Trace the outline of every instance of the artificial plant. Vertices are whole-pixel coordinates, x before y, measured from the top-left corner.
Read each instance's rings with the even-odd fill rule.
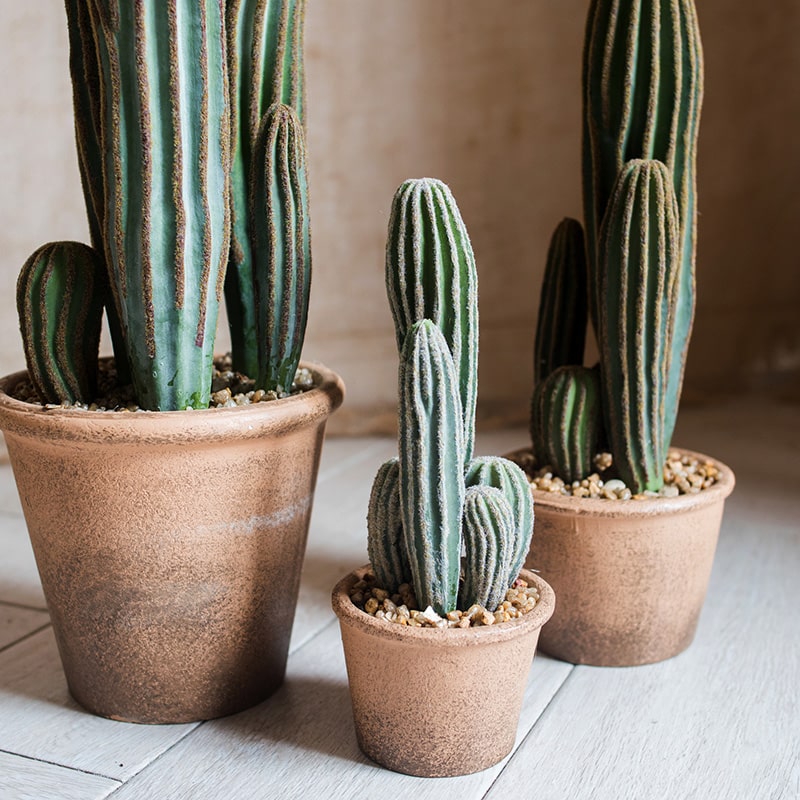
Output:
[[[695,303],[696,183],[696,150],[702,95],[703,64],[699,29],[694,0],[592,0],[588,15],[583,61],[583,163],[584,237],[577,221],[563,222],[553,237],[544,280],[535,348],[536,383],[531,412],[531,428],[537,460],[550,463],[565,480],[579,480],[592,471],[592,458],[598,442],[608,440],[618,474],[634,492],[657,491],[663,484],[663,467],[675,424]],[[599,348],[599,393],[591,376],[581,369],[587,305]],[[585,239],[585,273],[578,243]]]
[[[386,259],[386,283],[400,350],[399,387],[399,457],[386,462],[379,471],[372,488],[368,516],[368,551],[378,584],[393,592],[403,583],[411,583],[420,608],[432,607],[439,615],[477,603],[494,611],[522,567],[533,529],[533,502],[524,473],[514,463],[495,457],[473,458],[478,338],[477,275],[471,245],[457,205],[448,188],[438,180],[407,180],[395,194],[389,225]]]
[[[131,377],[139,405],[153,411],[208,407],[218,311],[226,281],[235,366],[259,382],[259,389],[288,390],[298,364],[306,322],[311,261],[304,135],[298,113],[302,113],[302,40],[304,0],[138,0],[66,0],[77,146],[94,256],[83,260],[94,267],[93,302],[106,305],[118,368]],[[50,339],[27,335],[42,328],[48,308],[32,294],[20,298],[21,325],[29,372],[44,402],[91,401],[89,384],[38,382],[33,364],[53,362]],[[92,375],[98,352],[74,333],[61,340],[78,344],[70,357],[77,371]],[[33,285],[20,278],[19,295]]]

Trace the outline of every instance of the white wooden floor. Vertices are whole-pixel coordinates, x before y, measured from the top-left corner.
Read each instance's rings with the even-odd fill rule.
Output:
[[[800,405],[744,405],[684,411],[675,443],[715,455],[735,469],[739,485],[728,502],[710,589],[694,646],[681,656],[660,665],[623,669],[577,667],[536,655],[514,752],[505,762],[483,773],[456,779],[417,779],[379,769],[361,755],[356,746],[338,629],[329,605],[329,589],[342,574],[366,561],[365,518],[368,493],[377,466],[395,450],[394,442],[383,439],[332,439],[325,447],[285,687],[264,704],[236,716],[203,724],[151,727],[109,721],[86,714],[68,696],[9,466],[0,466],[0,799],[7,800],[65,798],[131,800],[213,800],[315,798],[529,798],[537,800],[628,799],[768,800],[800,796]],[[503,431],[479,436],[479,451],[498,454],[526,443],[524,431]]]

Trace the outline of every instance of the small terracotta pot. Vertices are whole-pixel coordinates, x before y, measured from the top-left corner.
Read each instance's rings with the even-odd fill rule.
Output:
[[[513,622],[467,629],[444,629],[410,628],[379,620],[358,609],[349,598],[351,586],[363,577],[368,565],[343,578],[333,590],[332,605],[339,619],[347,667],[358,745],[370,759],[394,771],[425,777],[446,777],[472,773],[488,768],[504,758],[513,747],[525,688],[541,627],[550,618],[556,601],[552,589],[542,579],[523,570],[521,577],[539,589],[540,599],[534,610]]]
[[[624,501],[575,498],[534,490],[535,519],[534,533],[526,567],[535,570],[552,585],[558,597],[558,607],[540,639],[541,650],[570,663],[603,666],[630,666],[657,662],[679,654],[692,643],[708,585],[725,502],[735,483],[733,472],[725,465],[698,453],[679,451],[714,463],[720,471],[719,482],[695,495]]]
[[[176,723],[213,718],[241,710],[265,699],[283,680],[325,424],[344,397],[342,379],[322,366],[310,364],[317,387],[299,396],[242,407],[193,411],[122,413],[51,409],[18,401],[9,396],[25,372],[0,379],[0,427],[4,432],[69,689],[80,705],[101,716],[146,723]]]

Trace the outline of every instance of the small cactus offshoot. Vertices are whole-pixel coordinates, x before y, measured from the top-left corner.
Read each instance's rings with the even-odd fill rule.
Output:
[[[17,306],[29,376],[42,402],[51,404],[91,402],[95,390],[101,322],[103,308],[102,293],[97,290],[102,284],[103,263],[98,253],[86,245],[75,242],[56,242],[39,247],[24,264],[17,282]]]

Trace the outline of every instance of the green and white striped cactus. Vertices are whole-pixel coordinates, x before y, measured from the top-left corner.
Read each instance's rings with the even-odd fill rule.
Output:
[[[94,284],[102,279],[103,263],[96,251],[86,245],[75,242],[55,242],[40,247],[24,264],[17,282],[17,306],[29,376],[43,403],[91,402],[96,387],[97,357],[103,308]]]
[[[305,149],[301,120],[304,107],[302,48],[305,0],[66,0],[78,159],[92,243],[105,265],[95,279],[95,291],[106,306],[119,375],[131,375],[139,405],[156,411],[208,407],[217,318],[230,259],[227,298],[236,366],[267,389],[290,388],[299,359],[306,325],[311,264]]]
[[[518,466],[499,458],[470,458],[474,436],[474,404],[466,413],[461,397],[473,403],[477,393],[477,277],[467,234],[452,195],[441,182],[424,179],[405,182],[396,195],[387,245],[387,289],[400,345],[399,396],[399,458],[383,464],[373,485],[368,515],[368,550],[376,578],[389,592],[411,579],[419,605],[445,615],[460,603],[463,609],[477,602],[494,611],[519,573],[530,545],[533,523],[533,503],[527,480]],[[431,318],[414,319],[415,311],[433,310],[449,325],[450,339]],[[466,553],[461,580],[462,543]]]
[[[694,0],[592,0],[587,22],[583,62],[583,186],[590,315],[597,334],[601,364],[603,415],[615,462],[634,492],[661,487],[664,458],[674,430],[694,311],[697,210],[696,193],[696,156],[703,81],[702,49]],[[608,237],[602,232],[614,230],[617,243],[631,220],[610,219],[612,201],[624,181],[631,182],[634,169],[639,176],[647,172],[646,183],[667,181],[677,210],[677,257],[680,263],[670,268],[676,276],[676,284],[634,283],[658,275],[666,254],[650,248],[648,268],[640,267],[624,281],[629,295],[621,300],[614,292],[621,281],[606,280]],[[622,353],[616,348],[636,341],[637,324],[660,331],[669,318],[669,340],[661,341],[651,369],[625,368],[626,379],[618,378],[622,363],[636,359],[632,352]],[[637,414],[658,416],[657,432],[645,437],[630,420],[618,392],[625,382],[629,398],[646,398],[646,407],[635,408]],[[652,215],[654,229],[672,226],[665,219],[674,202],[653,187],[651,208],[638,210],[640,231],[644,216]],[[544,388],[534,389],[531,428],[535,438],[547,437],[554,423],[540,417]],[[634,294],[646,298],[647,306],[631,312]],[[535,352],[548,351],[555,345],[537,341]],[[585,445],[564,442],[566,450],[575,453]],[[553,296],[542,297],[543,309],[558,301]],[[614,317],[620,328],[613,328],[608,319]],[[633,239],[625,239],[624,246],[634,247]],[[553,295],[549,284],[543,288],[546,295]],[[617,304],[626,307],[616,317]],[[628,254],[616,254],[617,263]],[[556,336],[570,335],[563,328]],[[641,247],[632,258],[640,259]]]
[[[251,191],[254,291],[258,340],[258,386],[268,390],[289,391],[297,369],[306,325],[311,275],[311,250],[305,146],[302,125],[290,106],[275,104],[265,114],[254,146]]]
[[[404,182],[395,194],[392,206],[386,250],[386,284],[390,307],[394,318],[398,348],[402,348],[407,332],[415,322],[429,318],[441,328],[456,364],[458,384],[464,416],[465,460],[472,458],[477,387],[478,329],[477,278],[475,261],[467,230],[451,192],[441,181],[424,178]]]
[[[266,113],[275,103],[292,106],[299,120],[304,120],[305,103],[303,45],[305,9],[305,0],[226,0],[227,43],[231,107],[231,243],[225,285],[225,298],[231,336],[234,369],[254,377],[264,368],[263,355],[259,356],[263,343],[253,291],[256,274],[254,250],[258,228],[251,225],[251,177],[255,169],[256,141]],[[299,350],[303,343],[300,335],[299,346],[288,348]]]

